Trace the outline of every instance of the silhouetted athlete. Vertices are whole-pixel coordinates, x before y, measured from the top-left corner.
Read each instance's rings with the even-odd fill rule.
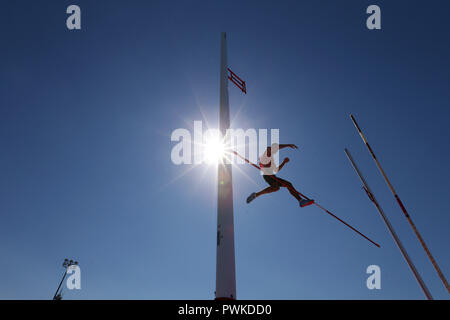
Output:
[[[280,178],[275,175],[277,173],[282,169],[287,162],[289,162],[289,158],[286,157],[281,164],[277,167],[274,160],[273,156],[281,149],[288,147],[294,149],[298,149],[297,145],[291,144],[280,144],[274,143],[269,148],[268,146],[264,154],[260,157],[259,162],[260,168],[263,174],[263,178],[270,186],[256,193],[252,193],[247,199],[247,203],[249,203],[261,195],[270,193],[278,191],[282,187],[286,187],[293,197],[295,197],[299,202],[300,207],[304,207],[313,204],[315,200],[309,199],[311,200],[303,199],[294,187],[290,182]]]

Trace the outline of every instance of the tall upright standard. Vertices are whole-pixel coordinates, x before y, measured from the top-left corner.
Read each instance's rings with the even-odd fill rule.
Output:
[[[222,158],[218,165],[218,179],[217,242],[216,271],[216,286],[215,299],[236,299],[235,260],[234,235],[233,200],[232,179],[232,165]],[[221,54],[220,77],[220,100],[219,123],[219,128],[222,135],[225,148],[230,147],[230,138],[227,134],[227,130],[230,126],[229,98],[228,97],[228,76],[227,63],[226,40],[226,32],[221,32]]]
[[[347,156],[352,166],[355,170],[363,185],[363,188],[367,194],[369,198],[374,204],[378,211],[400,251],[422,290],[428,300],[433,300],[432,296],[419,273],[416,268],[414,264],[410,258],[406,250],[403,246],[394,229],[381,207],[371,190],[356,164],[353,159],[350,153],[347,149],[344,149]]]
[[[448,283],[445,277],[437,263],[431,253],[429,249],[411,218],[405,207],[387,176],[380,164],[368,142],[363,133],[361,129],[357,123],[353,115],[349,115],[358,132],[360,136],[365,144],[377,166],[380,172],[384,178],[388,186],[401,209],[404,215],[407,219],[416,236],[421,244],[428,257],[435,269],[448,292],[450,293],[450,288]]]

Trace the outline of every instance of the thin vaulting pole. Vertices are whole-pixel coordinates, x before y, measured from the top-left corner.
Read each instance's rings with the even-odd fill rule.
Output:
[[[318,204],[318,203],[314,202],[314,206],[315,205],[323,211],[336,219],[357,233],[373,244],[378,247],[380,247],[380,245],[372,240],[356,229],[335,215],[325,208]],[[245,161],[260,171],[260,167],[258,167],[258,166],[239,154],[235,151],[231,151],[231,152]],[[307,200],[311,200],[310,198],[301,193],[297,191],[296,191],[299,195]],[[274,179],[281,183],[283,183],[279,180],[278,180],[276,176],[272,176]]]
[[[381,166],[372,149],[366,139],[355,119],[353,115],[349,115],[358,132],[369,151],[378,168],[380,172],[384,178],[388,186],[395,198],[403,213],[407,219],[410,225],[422,246],[435,269],[444,285],[450,294],[450,290],[449,285],[445,277],[420,234],[406,209],[384,171]]]
[[[406,250],[403,246],[400,240],[394,230],[393,227],[384,212],[381,207],[361,173],[348,150],[344,149],[347,156],[352,166],[363,184],[363,188],[367,194],[369,198],[374,204],[395,242],[405,260],[422,290],[428,300],[433,300],[432,296],[419,273],[410,258]]]

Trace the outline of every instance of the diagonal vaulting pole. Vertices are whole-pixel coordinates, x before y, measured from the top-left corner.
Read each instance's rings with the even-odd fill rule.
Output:
[[[432,296],[419,273],[418,272],[414,264],[410,258],[406,250],[403,246],[394,229],[371,190],[361,173],[348,150],[344,149],[345,152],[352,166],[363,184],[363,188],[367,194],[369,198],[374,204],[395,242],[400,251],[422,290],[428,300],[433,300]]]
[[[395,198],[403,213],[407,219],[410,225],[422,246],[435,269],[444,285],[449,293],[450,293],[449,285],[445,277],[420,234],[407,211],[388,178],[381,166],[372,149],[368,143],[365,137],[355,119],[352,114],[350,117],[369,151],[378,168],[385,180],[388,186]]]
[[[221,159],[218,165],[218,180],[217,241],[216,272],[216,286],[215,299],[236,299],[235,260],[233,206],[232,177],[232,170],[231,163]],[[229,148],[230,144],[230,138],[227,134],[227,130],[230,126],[230,118],[228,92],[228,74],[226,44],[226,32],[221,32],[221,54],[220,77],[220,95],[219,128],[222,135],[225,148]]]
[[[380,245],[372,240],[356,229],[335,215],[325,208],[320,205],[316,202],[314,202],[314,206],[315,205],[323,211],[336,219],[357,233],[373,244],[378,247],[380,247]],[[232,153],[239,157],[254,167],[259,170],[261,170],[262,169],[235,151],[231,151],[231,153]],[[310,198],[303,194],[298,191],[296,191],[300,196],[308,200],[310,200]],[[276,180],[282,184],[282,183],[275,175],[271,176]]]

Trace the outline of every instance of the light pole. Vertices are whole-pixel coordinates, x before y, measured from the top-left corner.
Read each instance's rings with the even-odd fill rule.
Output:
[[[74,265],[78,265],[78,261],[70,260],[66,258],[63,263],[62,266],[65,268],[64,273],[62,278],[54,295],[53,300],[61,300],[62,298],[62,284],[67,274],[67,270],[70,266]]]

